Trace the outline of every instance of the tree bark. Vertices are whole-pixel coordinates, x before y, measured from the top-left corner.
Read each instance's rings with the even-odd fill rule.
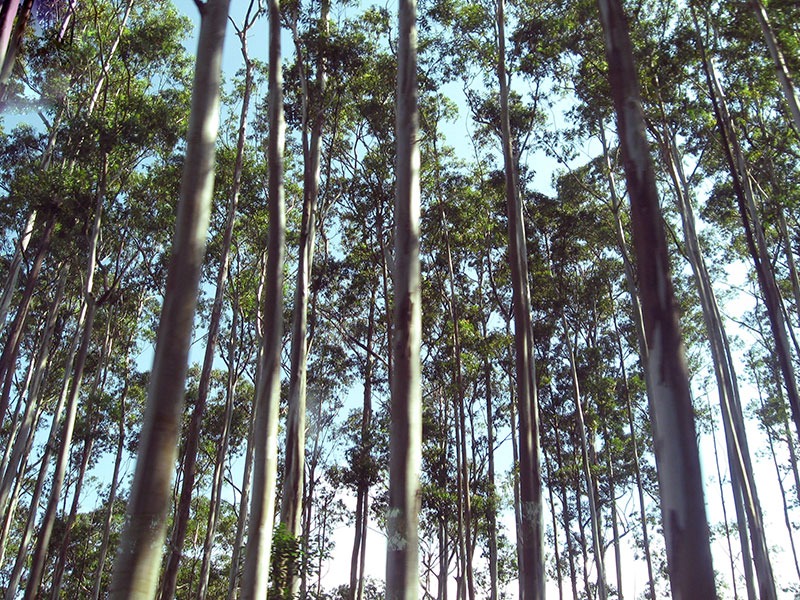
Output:
[[[283,267],[285,247],[285,225],[283,171],[284,123],[281,60],[281,12],[279,0],[269,0],[267,4],[269,23],[269,88],[268,109],[269,131],[268,159],[269,231],[264,312],[265,326],[260,375],[257,382],[253,489],[241,595],[244,600],[260,600],[266,597],[271,549],[277,464],[277,450],[278,414],[280,395],[280,366],[283,314]]]
[[[136,468],[127,510],[126,521],[116,559],[110,594],[112,599],[152,598],[157,585],[162,546],[166,532],[166,520],[171,498],[170,491],[181,421],[185,380],[188,367],[188,354],[213,191],[215,147],[219,117],[222,51],[230,0],[207,0],[201,7],[201,21],[191,110],[173,250],[168,271],[166,292],[160,321]]]
[[[418,140],[416,21],[416,0],[399,0],[399,20],[396,137],[397,148],[396,171],[394,285],[393,338],[393,356],[390,409],[391,421],[389,465],[389,494],[387,521],[386,600],[417,600],[419,588],[418,559],[418,515],[420,507],[419,473],[421,462],[422,426],[420,349],[421,345],[421,282],[419,252],[420,186],[419,176],[420,158]]]
[[[652,382],[650,400],[657,468],[659,476],[662,514],[672,593],[675,598],[714,598],[716,594],[692,404],[674,293],[670,277],[667,249],[653,167],[646,137],[638,81],[627,23],[620,0],[598,0],[609,68],[609,76],[631,205],[634,243],[638,261],[644,325],[648,347],[648,366],[646,373]]]
[[[324,52],[319,51],[316,67],[316,80],[314,85],[319,105],[311,112],[310,84],[297,33],[295,27],[295,42],[300,70],[302,97],[302,138],[304,165],[303,186],[303,206],[299,248],[299,260],[294,300],[289,387],[289,405],[286,430],[286,452],[280,515],[280,522],[292,538],[299,539],[301,535],[301,523],[304,482],[304,473],[308,337],[307,332],[310,286],[313,263],[320,176],[321,148],[321,138],[325,120],[324,96],[327,76]],[[297,594],[299,586],[297,566],[290,560],[286,565],[286,589],[293,595]],[[327,34],[329,0],[322,0],[318,25],[321,34]]]
[[[211,385],[211,377],[218,339],[230,261],[231,246],[236,217],[243,167],[249,105],[253,86],[253,65],[248,55],[247,44],[247,32],[253,23],[246,21],[239,35],[245,67],[245,80],[239,124],[232,186],[226,209],[226,219],[217,274],[215,280],[215,294],[209,319],[206,345],[196,399],[187,433],[182,472],[182,486],[172,536],[169,545],[171,549],[162,581],[160,597],[164,600],[172,600],[176,592],[178,573],[190,516],[190,509],[195,480],[197,457],[199,447],[202,422]]]
[[[512,144],[509,111],[509,94],[505,58],[505,27],[504,0],[498,0],[496,17],[498,36],[498,54],[497,73],[500,91],[500,112],[502,132],[502,144],[505,178],[505,190],[509,232],[509,257],[513,294],[515,364],[519,426],[520,519],[519,524],[519,578],[520,600],[542,600],[545,596],[545,579],[539,427],[539,413],[537,392],[526,239],[521,196],[517,188],[516,159]]]

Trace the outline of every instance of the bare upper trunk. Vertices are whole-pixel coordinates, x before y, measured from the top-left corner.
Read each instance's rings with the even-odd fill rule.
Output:
[[[277,450],[278,414],[280,394],[280,364],[283,317],[283,264],[285,248],[285,225],[283,171],[284,123],[281,60],[281,13],[279,0],[268,0],[269,33],[269,104],[268,187],[270,219],[264,309],[264,336],[262,345],[260,375],[257,382],[255,409],[256,413],[252,495],[241,597],[245,600],[260,600],[266,597],[267,592],[274,511],[274,497],[277,467]]]
[[[657,469],[660,485],[661,507],[672,593],[675,598],[714,598],[716,594],[692,404],[674,293],[670,276],[667,248],[653,166],[646,137],[638,81],[627,23],[620,0],[598,0],[609,68],[609,77],[631,206],[634,243],[638,262],[643,318],[648,349],[647,376],[651,382],[649,395]]]
[[[420,506],[419,475],[421,460],[422,427],[420,350],[421,342],[421,283],[419,253],[419,231],[420,201],[417,90],[416,31],[416,2],[412,0],[399,0],[399,17],[396,135],[397,144],[395,217],[394,302],[392,339],[393,355],[390,410],[391,418],[389,470],[389,500],[387,510],[386,600],[416,600],[419,590],[418,559],[418,514]]]
[[[202,7],[195,75],[176,230],[167,279],[167,287],[160,321],[136,468],[128,505],[125,525],[115,563],[111,589],[111,598],[152,598],[157,585],[162,548],[166,532],[166,521],[171,499],[171,485],[179,438],[190,342],[213,191],[215,148],[219,117],[222,50],[230,0],[208,0]]]

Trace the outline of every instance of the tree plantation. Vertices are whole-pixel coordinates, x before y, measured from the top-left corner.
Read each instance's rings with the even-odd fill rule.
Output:
[[[0,4],[0,535],[0,592],[5,599],[377,600],[706,599],[769,600],[800,597],[800,110],[794,81],[800,72],[800,5],[790,0],[401,0],[397,5],[320,0],[3,0]]]

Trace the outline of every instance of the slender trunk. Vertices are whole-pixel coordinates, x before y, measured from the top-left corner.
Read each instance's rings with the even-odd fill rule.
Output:
[[[209,512],[203,546],[203,553],[197,597],[200,600],[205,600],[208,591],[214,536],[215,538],[221,499],[224,467],[229,445],[230,432],[232,421],[236,388],[238,378],[237,373],[236,355],[238,338],[236,334],[238,325],[239,309],[238,293],[234,298],[232,309],[233,318],[231,326],[231,338],[229,344],[228,376],[226,391],[226,399],[223,430],[220,442],[216,451],[214,470],[212,478],[212,491],[209,506]]]
[[[32,536],[42,494],[51,457],[58,444],[58,436],[61,417],[70,389],[71,376],[73,372],[73,364],[82,335],[81,327],[76,326],[68,352],[58,401],[53,414],[48,440],[41,459],[39,473],[32,496],[30,507],[25,529],[20,543],[16,560],[6,590],[5,600],[14,600],[28,554],[29,545]],[[32,431],[32,437],[36,434]]]
[[[207,0],[201,7],[201,19],[195,75],[176,230],[167,278],[167,287],[160,321],[136,468],[128,505],[125,525],[116,558],[110,598],[152,598],[157,585],[162,546],[166,533],[166,521],[171,499],[170,491],[180,429],[189,348],[213,190],[215,147],[219,116],[222,50],[230,0]]]
[[[670,131],[662,133],[662,145],[674,186],[683,225],[685,244],[700,299],[711,350],[718,390],[737,517],[742,545],[743,559],[750,598],[754,597],[752,570],[752,559],[754,558],[759,584],[759,594],[762,600],[775,600],[776,593],[752,464],[746,434],[733,358],[730,351],[723,322],[698,240],[687,180],[684,174],[680,155]],[[749,524],[750,532],[745,531],[745,524]],[[752,555],[748,545],[752,541]]]
[[[800,107],[792,79],[783,55],[771,26],[766,10],[761,0],[749,0],[750,5],[754,12],[765,39],[769,51],[775,65],[776,73],[781,86],[794,123],[796,134],[800,136]]]
[[[586,493],[589,505],[592,539],[597,571],[597,587],[600,600],[607,600],[607,587],[602,540],[600,538],[601,533],[599,511],[596,501],[595,492],[595,486],[591,472],[586,433],[586,426],[583,413],[582,403],[573,346],[570,338],[570,334],[564,314],[562,313],[561,318],[570,367],[579,436],[581,447],[581,455],[584,477],[586,485]]]
[[[419,252],[420,187],[419,174],[420,158],[418,136],[416,24],[416,0],[399,0],[399,19],[396,136],[397,149],[396,170],[397,175],[395,207],[394,301],[392,342],[393,352],[390,409],[389,493],[387,515],[386,600],[416,600],[419,591],[418,558],[418,516],[420,505],[419,473],[421,462],[422,426],[420,349],[421,345],[421,282]]]
[[[633,234],[638,262],[644,326],[648,349],[648,367],[645,372],[651,383],[649,395],[657,469],[659,475],[662,516],[672,592],[676,598],[713,598],[716,594],[693,410],[673,288],[669,273],[669,260],[653,165],[646,136],[637,76],[627,22],[620,0],[598,0],[609,68],[609,76],[631,205]]]
[[[268,166],[269,226],[266,287],[264,308],[265,332],[262,347],[261,372],[257,381],[253,489],[241,595],[244,600],[262,600],[267,594],[274,511],[274,494],[276,485],[278,414],[280,395],[280,366],[283,312],[283,267],[285,247],[285,225],[283,171],[284,125],[281,61],[281,13],[279,0],[269,0],[267,4],[269,23],[269,70],[268,115],[269,125]]]
[[[44,226],[34,259],[30,268],[26,284],[19,302],[14,319],[10,327],[0,360],[0,381],[2,385],[2,397],[0,397],[0,423],[4,420],[8,407],[11,387],[23,331],[43,263],[49,249],[56,222],[54,214],[47,221]]]
[[[492,368],[487,356],[484,366],[484,377],[487,424],[488,480],[490,503],[488,514],[488,551],[490,582],[490,589],[489,600],[498,600],[499,596],[498,565],[497,523],[497,495],[495,483],[495,470],[494,447],[495,443],[494,432],[494,414],[492,384]],[[484,337],[488,338],[488,329],[484,322]]]
[[[800,394],[798,390],[795,371],[792,362],[785,321],[781,306],[782,302],[773,271],[770,266],[770,259],[759,220],[747,165],[721,88],[710,60],[707,56],[702,41],[699,25],[695,17],[695,26],[698,44],[701,50],[703,65],[725,155],[731,175],[738,208],[745,232],[745,237],[755,268],[760,289],[768,315],[776,353],[783,377],[796,430],[800,437]]]
[[[612,445],[605,419],[601,418],[601,422],[603,427],[604,443],[606,451],[606,465],[612,526],[615,561],[615,569],[617,588],[617,597],[621,600],[623,599],[623,582],[621,552],[619,524],[619,518],[618,514],[612,450]]]
[[[77,323],[77,330],[82,330],[82,337],[76,358],[70,389],[66,404],[67,408],[47,507],[40,527],[31,567],[25,591],[25,600],[37,597],[43,573],[51,536],[64,479],[68,465],[81,385],[92,336],[92,331],[97,305],[93,290],[94,274],[96,269],[98,248],[103,210],[103,205],[106,199],[107,171],[108,165],[107,154],[103,154],[94,210],[94,218],[88,244],[88,252],[85,279],[85,284],[82,290],[83,300],[80,314]]]
[[[324,125],[324,106],[315,107],[314,114],[310,114],[310,84],[303,60],[295,25],[295,43],[299,60],[302,94],[302,135],[304,164],[303,187],[303,206],[299,248],[299,259],[293,312],[288,411],[286,430],[286,444],[285,467],[280,513],[280,522],[291,537],[299,540],[301,535],[301,523],[304,482],[304,472],[308,338],[307,329],[310,283],[313,263],[320,175],[321,147],[321,138]],[[324,53],[320,52],[316,67],[316,101],[322,103],[324,99],[326,76]],[[285,588],[293,595],[297,595],[299,582],[296,564],[289,560],[285,566]],[[328,0],[322,0],[319,19],[319,34],[326,35],[328,28]]]
[[[714,455],[716,472],[723,516],[723,520],[730,564],[732,585],[735,600],[739,599],[737,582],[735,556],[732,543],[724,491],[722,472],[720,466],[719,458],[716,439],[716,430],[713,421],[711,422],[712,444]],[[752,597],[750,590],[748,590],[748,596]]]
[[[454,399],[458,416],[459,450],[458,479],[460,484],[459,495],[459,545],[462,556],[462,576],[458,584],[467,594],[460,596],[474,600],[475,594],[472,561],[473,550],[471,535],[472,528],[471,505],[471,494],[467,454],[464,387],[462,374],[460,321],[455,288],[455,277],[448,226],[445,220],[443,208],[440,203],[440,213],[445,239],[445,247],[447,256],[449,287],[449,297],[448,301],[450,316],[453,326],[453,346],[456,393]]]
[[[19,6],[19,0],[5,0],[0,11],[0,66],[4,63],[8,48],[12,30]]]
[[[613,294],[609,288],[612,307],[611,313],[614,325],[615,336],[619,356],[626,413],[630,432],[633,457],[633,465],[636,482],[641,528],[642,526],[643,544],[648,574],[648,580],[651,598],[656,599],[656,590],[647,522],[646,507],[644,496],[644,489],[640,465],[637,436],[633,412],[631,397],[623,348],[615,311],[613,307]]]
[[[17,282],[24,255],[31,240],[36,223],[37,212],[34,209],[30,214],[15,246],[15,253],[9,266],[5,285],[0,303],[0,332],[4,328],[12,298],[17,286]]]
[[[239,125],[235,162],[231,190],[226,209],[226,220],[215,283],[215,294],[209,319],[206,345],[196,399],[186,437],[186,445],[182,469],[182,484],[174,526],[169,546],[171,550],[168,555],[167,564],[161,584],[161,600],[171,600],[175,596],[179,567],[190,517],[190,508],[195,481],[197,457],[200,442],[201,428],[211,385],[211,377],[218,339],[229,267],[232,241],[242,176],[248,112],[253,85],[253,65],[247,53],[247,33],[250,23],[245,23],[240,38],[245,67],[245,81]]]
[[[110,488],[108,497],[101,544],[98,553],[97,565],[93,578],[92,599],[96,600],[100,598],[102,579],[106,559],[110,543],[111,527],[113,517],[114,503],[116,502],[119,483],[121,466],[125,442],[125,426],[127,393],[129,389],[129,383],[126,377],[119,401],[120,411],[118,423],[117,441],[114,465]]]
[[[252,480],[251,474],[254,460],[255,436],[257,409],[256,396],[252,401],[244,461],[241,491],[238,510],[236,530],[231,560],[231,567],[226,600],[236,600],[238,589],[238,584],[242,565],[241,554],[243,549],[245,530],[248,518],[248,510]],[[256,338],[258,351],[256,356],[255,383],[260,382],[263,362],[263,342],[265,335],[264,321],[265,311],[264,295],[266,286],[267,268],[266,253],[261,253],[261,263],[260,274],[256,297],[257,306],[256,323]]]
[[[559,484],[561,495],[562,513],[562,517],[566,540],[566,545],[570,574],[570,579],[572,591],[572,597],[578,599],[577,582],[577,573],[574,559],[575,555],[572,536],[571,525],[571,516],[569,507],[567,486],[565,481],[561,480]],[[557,465],[560,470],[564,466],[564,462],[558,424],[558,415],[556,412],[553,423]]]
[[[2,545],[0,545],[0,564],[4,564],[5,554],[7,547],[6,543],[18,503],[19,496],[25,485],[25,478],[21,476],[14,480],[8,501],[6,510],[3,515],[2,530],[0,533],[0,540],[2,540]],[[25,460],[21,466],[21,473],[25,473],[27,469],[27,462],[33,447],[35,439],[35,431],[39,423],[41,416],[41,408],[38,408],[34,416],[33,426],[28,435],[25,446],[24,451]],[[23,535],[23,539],[20,543],[25,549],[24,557],[28,547],[31,533],[27,531],[27,527],[33,527],[33,521],[30,521],[29,525],[26,525],[26,531]],[[15,591],[18,584],[18,576],[14,587]],[[12,576],[9,581],[14,581]]]
[[[0,110],[4,108],[7,98],[9,83],[16,60],[17,55],[22,46],[24,35],[31,16],[34,2],[33,0],[23,0],[22,4],[19,8],[11,37],[7,47],[0,71]]]
[[[559,599],[563,600],[564,595],[563,584],[563,579],[558,539],[558,525],[554,492],[555,483],[552,470],[550,464],[550,457],[546,449],[546,444],[543,447],[543,460],[545,467],[545,471],[550,508],[553,533],[553,546],[556,576],[559,594]]]
[[[86,115],[92,115],[102,92],[108,75],[112,59],[118,48],[125,30],[134,2],[134,0],[127,0],[125,10],[117,28],[114,39],[106,50],[101,53],[102,61],[100,68],[100,74],[94,86],[86,111]]]
[[[779,202],[776,207],[778,215],[778,220],[781,236],[784,241],[784,253],[786,257],[789,270],[789,276],[795,303],[795,310],[800,318],[800,278],[796,264],[792,247],[792,242],[786,221],[784,208]]]
[[[364,472],[365,467],[370,464],[369,454],[371,447],[372,399],[373,367],[374,363],[373,350],[373,340],[375,323],[376,301],[376,291],[373,285],[371,292],[366,335],[364,366],[364,385],[360,444],[358,465],[360,470],[357,491],[357,503],[355,517],[355,535],[351,560],[349,600],[361,600],[360,590],[362,589],[364,575],[363,570],[359,568],[361,564],[362,551],[366,540],[366,525],[368,521],[369,473]]]
[[[81,458],[71,506],[66,522],[64,526],[65,528],[59,550],[55,557],[56,561],[55,569],[52,576],[52,581],[50,594],[51,600],[57,600],[60,596],[60,592],[67,560],[69,545],[71,541],[71,531],[76,519],[83,485],[89,461],[94,444],[94,438],[89,438],[84,441],[81,453]]]
[[[794,538],[794,528],[791,520],[789,516],[789,506],[780,466],[778,460],[774,444],[775,433],[766,418],[762,424],[766,433],[773,465],[774,466],[783,504],[784,522],[786,526],[791,548],[795,570],[800,580],[800,563],[798,560],[798,554]],[[766,413],[766,404],[763,397],[761,380],[754,367],[752,367],[760,404],[762,410]]]
[[[498,40],[497,76],[499,83],[503,157],[505,177],[505,190],[509,232],[509,257],[513,294],[515,363],[519,425],[520,518],[519,525],[519,578],[520,600],[542,600],[545,596],[545,582],[538,397],[537,392],[526,239],[521,196],[517,187],[516,161],[510,127],[508,79],[505,58],[505,27],[504,0],[498,0],[496,17]]]
[[[8,498],[14,482],[21,474],[20,467],[31,432],[35,432],[34,423],[39,410],[40,391],[48,370],[51,345],[56,326],[56,321],[63,297],[68,272],[68,268],[61,266],[55,294],[49,308],[42,337],[36,355],[33,378],[28,389],[28,401],[14,442],[3,472],[2,484],[0,488],[0,514],[4,514],[8,507]],[[0,548],[5,548],[5,537],[0,535]]]
[[[587,599],[593,598],[592,590],[589,578],[588,544],[585,531],[583,512],[583,506],[581,501],[582,491],[579,477],[575,477],[574,482],[574,491],[576,507],[576,513],[582,562],[582,572],[585,595]]]

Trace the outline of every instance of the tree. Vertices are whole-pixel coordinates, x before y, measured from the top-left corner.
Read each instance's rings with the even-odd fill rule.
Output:
[[[650,402],[661,498],[661,506],[673,595],[681,598],[712,597],[716,595],[692,405],[667,256],[667,250],[652,162],[647,143],[639,89],[626,17],[619,0],[597,0],[604,32],[610,84],[617,118],[617,125],[631,206],[634,241],[638,262],[643,315],[648,351],[647,377],[652,380]]]
[[[419,216],[420,210],[417,87],[416,0],[399,0],[399,15],[396,136],[397,147],[395,212],[394,299],[392,330],[393,360],[391,380],[391,412],[389,490],[389,503],[387,509],[387,539],[386,596],[388,600],[415,600],[418,594],[418,554],[419,468],[421,457],[421,399],[420,360],[421,328],[421,286],[419,256]]]
[[[111,590],[111,598],[151,598],[157,585],[162,543],[166,534],[166,521],[170,497],[170,485],[176,454],[183,403],[183,390],[188,364],[188,354],[213,189],[215,144],[219,115],[222,48],[228,15],[229,0],[209,0],[199,5],[201,20],[192,103],[176,229],[167,281],[167,289],[160,323],[136,470],[126,516],[126,525],[117,554]]]

